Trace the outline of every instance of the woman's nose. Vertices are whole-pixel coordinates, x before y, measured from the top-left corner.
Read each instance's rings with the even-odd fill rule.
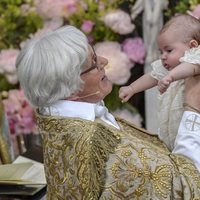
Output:
[[[106,58],[99,56],[98,56],[97,60],[97,64],[99,68],[99,69],[103,69],[108,63],[108,60]]]

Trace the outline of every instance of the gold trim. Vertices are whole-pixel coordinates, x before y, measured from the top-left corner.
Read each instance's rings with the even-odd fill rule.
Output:
[[[200,110],[192,106],[187,103],[183,103],[183,106],[190,109],[192,111],[194,111],[197,112],[199,115],[200,111]]]
[[[0,98],[0,158],[2,163],[4,164],[11,163],[12,161],[11,156],[9,151],[9,147],[4,137],[3,138],[3,133],[4,113],[3,103],[2,102]]]

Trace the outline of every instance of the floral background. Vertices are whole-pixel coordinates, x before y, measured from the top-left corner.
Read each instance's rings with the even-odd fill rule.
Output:
[[[139,113],[140,108],[132,102],[124,104],[121,103],[118,97],[118,90],[120,86],[128,84],[131,80],[136,78],[138,70],[142,74],[146,51],[143,41],[142,34],[141,19],[142,15],[138,15],[137,19],[131,20],[130,11],[136,0],[43,0],[0,0],[0,89],[7,116],[9,121],[10,131],[13,135],[22,134],[37,133],[34,116],[34,112],[26,100],[24,96],[23,92],[20,88],[16,74],[16,69],[15,64],[16,58],[24,44],[31,38],[36,37],[40,37],[47,32],[66,24],[71,24],[81,29],[87,36],[90,43],[93,44],[97,53],[108,58],[109,62],[105,69],[108,77],[114,84],[113,92],[106,98],[105,103],[114,114],[124,117],[128,120],[142,126],[144,116]],[[166,20],[176,13],[183,13],[187,12],[197,17],[200,17],[200,0],[186,0],[176,1],[169,1],[168,8],[164,14]]]

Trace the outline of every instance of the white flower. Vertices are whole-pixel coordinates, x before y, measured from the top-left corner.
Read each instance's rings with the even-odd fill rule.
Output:
[[[95,50],[97,54],[98,55],[104,57],[108,59],[108,64],[105,68],[106,74],[108,78],[112,83],[120,85],[124,84],[127,82],[131,75],[130,70],[133,66],[133,64],[125,53],[121,51],[121,45],[117,42],[112,42],[109,41],[105,42],[97,43],[95,46]]]
[[[18,82],[16,74],[16,67],[15,65],[16,59],[19,53],[19,50],[15,49],[5,49],[7,50],[2,50],[0,54],[0,73],[5,74],[6,78],[8,79],[9,83],[14,84],[16,84]]]
[[[14,84],[18,83],[18,78],[16,73],[14,74],[6,74],[6,77],[9,83]]]
[[[124,35],[122,34],[127,34],[132,32],[134,30],[135,26],[135,25],[131,23],[131,19],[129,14],[121,10],[114,10],[116,11],[112,11],[106,14],[102,19],[106,25],[106,26],[110,27],[114,32]]]

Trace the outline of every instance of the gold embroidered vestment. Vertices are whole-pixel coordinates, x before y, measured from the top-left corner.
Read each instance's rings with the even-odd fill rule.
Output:
[[[129,200],[133,199],[140,200],[164,200],[173,199],[179,200],[200,199],[200,178],[199,173],[190,160],[180,155],[172,155],[165,145],[155,136],[149,134],[144,130],[136,127],[121,119],[117,119],[122,130],[118,130],[111,126],[107,125],[99,120],[94,122],[75,118],[49,117],[37,114],[37,118],[38,126],[43,137],[45,170],[47,181],[47,199],[50,200],[109,200]]]

